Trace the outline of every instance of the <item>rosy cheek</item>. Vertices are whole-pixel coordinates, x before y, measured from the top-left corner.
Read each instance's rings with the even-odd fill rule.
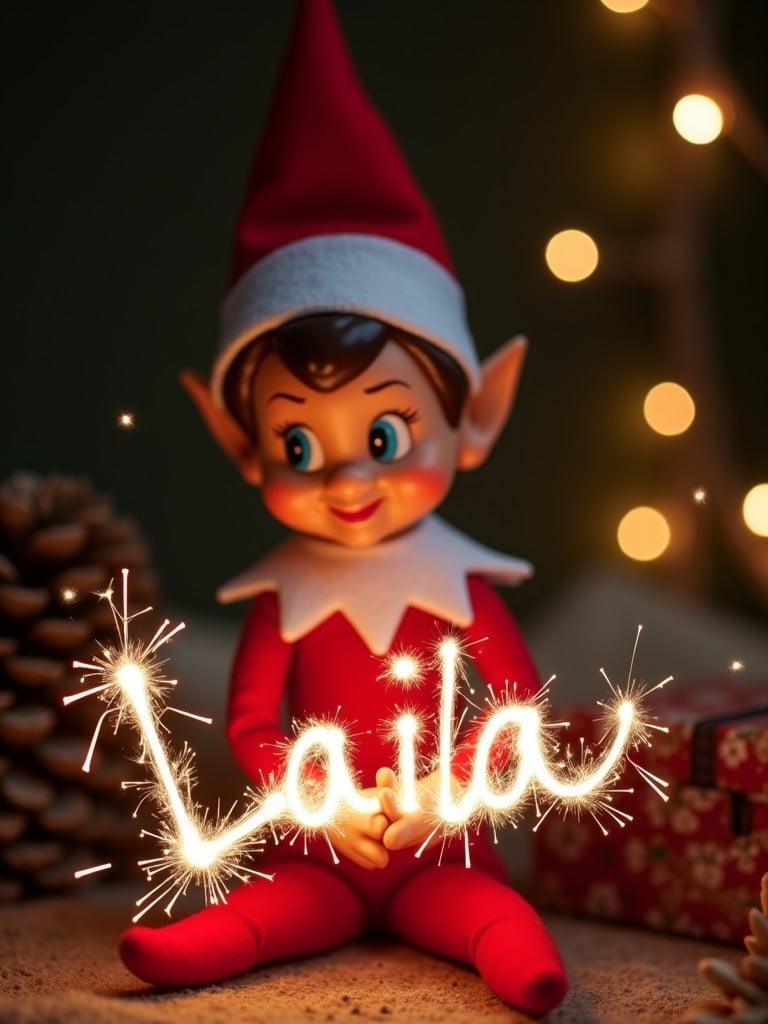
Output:
[[[430,510],[440,503],[448,491],[455,475],[455,452],[452,446],[434,438],[429,438],[422,441],[414,452],[415,458],[403,460],[399,465],[398,480],[399,490],[403,499]]]
[[[410,503],[422,506],[433,507],[439,503],[446,494],[452,480],[453,473],[447,471],[443,465],[421,465],[412,467],[398,475],[397,488],[402,498]]]
[[[261,488],[264,504],[274,518],[289,525],[294,525],[296,515],[307,509],[306,502],[313,485],[310,477],[304,478],[299,474],[282,470],[275,471],[267,471]]]

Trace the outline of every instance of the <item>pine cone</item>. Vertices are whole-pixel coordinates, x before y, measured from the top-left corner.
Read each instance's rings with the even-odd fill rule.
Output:
[[[0,901],[69,886],[77,869],[111,860],[118,871],[129,863],[138,848],[138,829],[132,817],[133,803],[120,788],[120,781],[130,776],[130,767],[118,752],[120,740],[108,729],[102,731],[90,773],[81,772],[94,727],[104,707],[95,697],[64,708],[61,698],[80,689],[80,675],[71,668],[74,659],[91,660],[97,641],[111,642],[115,626],[107,603],[96,597],[124,567],[130,569],[131,611],[156,602],[158,589],[147,546],[132,520],[114,516],[110,499],[96,494],[87,480],[55,475],[47,478],[18,472],[0,484]]]
[[[768,873],[762,877],[760,898],[761,910],[754,908],[749,912],[749,925],[751,934],[744,939],[748,954],[737,968],[728,962],[715,959],[702,960],[698,969],[720,990],[729,1002],[708,1002],[692,1008],[683,1019],[683,1024],[715,1024],[724,1020],[746,1024],[768,1024]]]

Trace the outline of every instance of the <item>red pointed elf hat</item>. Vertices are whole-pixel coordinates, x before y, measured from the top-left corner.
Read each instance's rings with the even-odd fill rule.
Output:
[[[212,380],[213,395],[220,403],[225,374],[238,352],[255,337],[289,320],[317,311],[352,312],[382,320],[434,343],[454,357],[475,385],[479,376],[477,356],[464,309],[464,301],[438,221],[423,196],[389,128],[367,98],[351,62],[330,0],[300,0],[294,29],[278,79],[264,133],[256,152],[236,233],[233,285],[222,307],[220,343]]]

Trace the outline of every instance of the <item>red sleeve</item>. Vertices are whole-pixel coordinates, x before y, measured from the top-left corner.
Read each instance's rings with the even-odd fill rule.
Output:
[[[279,614],[278,599],[276,593],[264,593],[253,601],[246,620],[235,657],[231,676],[227,722],[227,733],[231,748],[239,764],[254,783],[261,785],[276,777],[284,758],[288,738],[280,723],[280,713],[292,659],[292,646],[281,639],[279,632]]]
[[[493,588],[482,577],[470,576],[468,582],[470,596],[475,615],[472,623],[463,632],[467,650],[484,682],[490,687],[497,698],[515,694],[524,701],[536,694],[541,686],[539,674],[518,626],[502,600]],[[477,735],[483,726],[487,716],[481,714],[468,728],[466,737],[457,750],[453,762],[453,771],[459,779],[466,780],[471,773]]]

